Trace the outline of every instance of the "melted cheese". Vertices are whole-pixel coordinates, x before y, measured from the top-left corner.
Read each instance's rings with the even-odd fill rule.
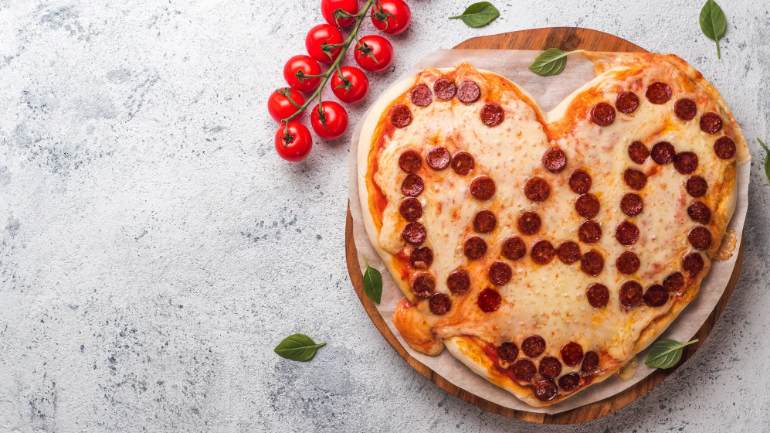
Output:
[[[684,189],[687,177],[678,173],[672,164],[658,167],[649,157],[641,167],[628,159],[627,146],[637,139],[650,148],[659,141],[670,141],[678,151],[695,151],[700,161],[695,173],[706,178],[710,191],[703,200],[715,214],[710,227],[715,239],[708,254],[715,254],[734,205],[735,162],[719,160],[711,148],[716,137],[700,131],[698,120],[703,111],[719,112],[726,124],[725,133],[740,134],[721,104],[671,63],[659,62],[644,65],[607,69],[560,104],[544,118],[532,100],[513,83],[491,73],[482,73],[466,65],[445,73],[459,83],[464,79],[474,79],[482,88],[481,100],[470,105],[435,100],[426,108],[412,105],[406,92],[391,102],[407,104],[414,117],[408,128],[390,130],[388,137],[373,137],[371,151],[378,169],[367,173],[388,201],[382,213],[382,226],[373,237],[385,261],[393,265],[396,255],[406,256],[412,249],[400,238],[405,222],[397,210],[402,197],[400,186],[405,174],[398,167],[398,157],[408,149],[424,155],[436,145],[447,147],[452,154],[462,150],[473,154],[476,168],[467,176],[458,176],[451,168],[435,172],[424,163],[418,174],[425,180],[425,190],[419,197],[424,212],[420,221],[427,227],[426,245],[434,250],[434,261],[430,269],[437,282],[437,291],[448,293],[446,277],[459,266],[471,272],[472,289],[466,296],[452,296],[453,308],[446,316],[431,315],[426,302],[417,303],[399,328],[403,334],[409,322],[418,322],[442,338],[469,335],[497,345],[507,340],[519,344],[526,336],[538,334],[548,342],[545,354],[559,357],[559,349],[569,341],[579,342],[585,351],[594,350],[612,358],[615,365],[624,364],[641,349],[637,344],[646,328],[672,308],[676,299],[659,308],[641,306],[625,312],[619,305],[620,284],[633,278],[646,288],[681,268],[681,259],[692,250],[686,236],[696,224],[687,217],[686,208],[693,200]],[[604,258],[604,270],[596,278],[581,272],[579,263],[565,265],[556,258],[544,267],[533,263],[528,253],[535,241],[547,239],[556,247],[565,240],[578,241],[578,226],[585,220],[574,211],[575,195],[568,186],[569,175],[577,168],[587,171],[594,181],[590,192],[598,197],[602,207],[596,219],[604,232],[598,244],[580,244],[582,253],[596,249]],[[476,302],[479,291],[491,286],[486,275],[490,264],[500,259],[513,267],[513,280],[499,289],[504,301],[495,313],[482,313]],[[614,102],[619,91],[633,90],[641,100],[640,108],[630,116],[618,112],[614,124],[601,128],[588,120],[590,108],[600,101]],[[463,254],[463,241],[473,234],[472,217],[480,210],[489,209],[497,216],[497,229],[483,236],[489,248],[483,259],[469,262]],[[631,219],[621,212],[620,197],[631,190],[622,180],[625,168],[638,168],[648,175],[647,186],[639,193],[644,201],[644,213]],[[674,95],[667,104],[655,105],[647,101],[643,92],[656,77],[666,77]],[[530,202],[524,195],[524,183],[533,176],[545,177],[551,187],[550,197],[543,203]],[[545,150],[557,144],[568,156],[568,167],[559,174],[548,173],[540,161]],[[482,203],[469,194],[470,180],[479,175],[491,176],[498,188],[493,198]],[[513,263],[500,256],[500,247],[505,238],[521,235],[529,249],[526,257]],[[523,237],[516,229],[517,216],[524,211],[537,211],[543,223],[539,234]],[[486,101],[498,103],[505,109],[505,119],[498,127],[485,127],[478,114]],[[609,305],[601,309],[592,308],[585,297],[586,287],[599,281],[610,289]],[[624,247],[615,238],[615,227],[626,219],[632,221],[640,228],[640,237],[634,246]],[[636,253],[642,262],[637,274],[629,276],[618,273],[614,260],[627,249]],[[683,96],[697,101],[698,117],[683,123],[673,115],[673,103]],[[432,84],[443,72],[428,69],[416,77],[415,83]],[[408,297],[414,299],[409,290],[410,270],[393,274]],[[424,323],[412,317],[415,308],[427,317]],[[419,350],[426,342],[423,328],[419,333],[421,344],[412,345]],[[700,279],[689,280],[690,290],[697,290]],[[379,122],[388,122],[386,109]]]

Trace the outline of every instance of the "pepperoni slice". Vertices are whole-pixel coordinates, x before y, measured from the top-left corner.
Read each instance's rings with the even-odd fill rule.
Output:
[[[512,237],[504,240],[501,250],[501,254],[506,258],[512,261],[515,261],[520,259],[526,255],[526,245],[523,240],[519,237]]]
[[[675,102],[674,109],[675,113],[678,118],[684,121],[688,121],[693,119],[697,113],[697,108],[696,103],[692,99],[686,98],[682,98]]]
[[[433,90],[437,98],[444,101],[451,100],[455,95],[457,91],[457,87],[454,82],[446,78],[440,78],[435,81],[433,86]]]
[[[549,171],[553,173],[557,173],[562,171],[566,167],[567,163],[567,159],[566,155],[563,150],[558,147],[552,147],[545,152],[542,158],[542,162],[544,167]]]
[[[421,223],[417,222],[409,222],[404,228],[402,232],[402,237],[404,241],[412,245],[420,245],[425,241],[427,234],[425,227]]]
[[[644,303],[648,306],[653,307],[659,307],[664,305],[668,302],[669,294],[663,285],[656,284],[649,287],[646,291],[643,296]]]
[[[600,359],[598,353],[593,351],[589,351],[585,353],[581,367],[581,372],[585,375],[592,375],[598,373],[599,369]]]
[[[619,294],[619,300],[622,306],[628,309],[638,306],[643,302],[643,288],[637,281],[626,281],[621,287]]]
[[[451,165],[453,170],[459,175],[463,176],[468,174],[474,167],[474,159],[471,154],[462,151],[455,154],[452,159]]]
[[[596,276],[600,274],[603,269],[604,263],[604,259],[601,254],[596,251],[592,250],[584,254],[581,258],[581,270],[585,273],[592,276]]]
[[[522,343],[521,348],[525,355],[531,358],[535,358],[541,355],[545,351],[546,345],[544,338],[538,335],[533,335],[524,339]]]
[[[628,152],[629,158],[634,162],[638,164],[643,164],[646,160],[650,153],[649,149],[640,141],[634,141],[629,145]]]
[[[572,241],[564,241],[557,249],[557,256],[563,263],[567,264],[571,264],[576,262],[580,260],[581,254],[580,248],[578,244]]]
[[[545,240],[541,240],[534,244],[531,251],[531,257],[537,264],[544,265],[552,261],[555,255],[555,251],[554,248],[550,242]]]
[[[410,263],[413,268],[420,269],[426,269],[432,265],[433,259],[433,251],[428,247],[419,247],[414,249],[413,249],[410,255]]]
[[[494,127],[502,123],[504,119],[505,115],[503,108],[499,104],[493,103],[486,103],[480,112],[480,118],[483,124],[489,127]]]
[[[676,154],[673,159],[675,169],[682,174],[690,174],[696,170],[698,165],[698,158],[696,154],[692,152],[686,151],[688,152],[681,152]]]
[[[683,260],[683,268],[690,276],[694,276],[701,272],[704,267],[704,261],[701,255],[696,252],[694,252],[687,255]]]
[[[716,140],[714,144],[714,151],[717,156],[721,159],[730,159],[734,157],[736,152],[736,146],[734,141],[730,137],[724,136]]]
[[[507,284],[511,280],[512,276],[512,271],[509,265],[503,262],[497,261],[492,264],[489,269],[488,274],[489,281],[493,284],[497,286],[501,286]]]
[[[533,387],[534,395],[541,401],[550,401],[554,399],[558,393],[558,389],[556,385],[552,379],[544,378],[537,378],[533,383]]]
[[[561,376],[558,380],[558,384],[560,389],[566,392],[571,392],[578,388],[580,380],[580,376],[576,373],[572,372]]]
[[[456,269],[448,275],[446,283],[448,288],[452,294],[458,295],[462,295],[468,292],[470,288],[470,279],[469,275],[467,271],[463,269]]]
[[[422,160],[418,152],[411,150],[405,150],[399,157],[399,166],[404,172],[409,173],[416,173],[420,169]]]
[[[625,170],[624,175],[624,180],[627,185],[631,188],[637,190],[643,189],[646,184],[647,180],[647,176],[643,172],[639,170],[629,168]]]
[[[610,125],[614,122],[616,114],[615,109],[613,106],[605,102],[600,102],[593,107],[590,113],[590,117],[592,122],[600,126],[605,127]]]
[[[412,115],[410,109],[405,105],[400,104],[392,106],[390,113],[390,120],[392,125],[398,128],[403,128],[407,126],[411,123],[412,119]]]
[[[694,221],[705,225],[709,224],[711,216],[711,212],[708,206],[702,202],[696,201],[688,207],[687,212],[690,218]]]
[[[529,235],[533,235],[537,233],[540,229],[541,225],[541,220],[538,214],[534,212],[529,211],[521,214],[518,219],[517,224],[519,231],[524,234]]]
[[[473,179],[470,185],[470,192],[472,196],[479,200],[485,201],[490,199],[495,193],[496,189],[495,182],[488,176],[483,175],[477,177]]]
[[[406,196],[415,197],[421,194],[424,189],[424,183],[421,177],[415,174],[408,174],[403,181],[401,185],[401,190],[402,194]]]
[[[617,226],[615,236],[618,242],[625,246],[632,245],[637,242],[640,233],[638,227],[634,224],[628,221],[625,221]]]
[[[588,193],[582,195],[576,200],[575,204],[575,208],[578,214],[583,217],[589,219],[594,218],[599,212],[600,208],[600,204],[598,199],[595,195]]]
[[[657,164],[662,165],[668,164],[672,162],[675,154],[674,146],[670,142],[662,141],[654,145],[651,151],[652,158]]]
[[[421,217],[423,212],[422,210],[422,206],[419,201],[415,198],[411,197],[407,197],[400,202],[399,208],[399,212],[405,220],[410,222],[415,221]]]
[[[579,228],[578,232],[578,236],[580,241],[586,243],[595,243],[599,241],[602,235],[601,226],[596,222],[592,220],[588,220],[583,223]]]
[[[668,84],[660,82],[653,82],[648,88],[646,92],[646,96],[649,101],[654,104],[664,104],[670,100],[672,96],[672,89]]]
[[[587,193],[590,189],[592,184],[592,179],[590,175],[583,170],[578,169],[572,173],[569,179],[569,185],[572,191],[577,194],[583,194]]]
[[[590,305],[595,308],[601,308],[605,307],[608,303],[609,299],[609,292],[608,288],[604,285],[599,283],[595,283],[588,287],[586,292],[586,296]]]
[[[435,281],[434,277],[430,274],[426,272],[421,272],[416,274],[412,282],[411,287],[413,294],[418,298],[423,299],[427,299],[430,295],[434,293],[435,289]]]
[[[632,193],[628,193],[623,196],[620,204],[622,212],[629,216],[634,216],[639,215],[643,211],[644,205],[642,198],[638,194]]]
[[[518,356],[519,350],[515,343],[509,342],[505,342],[498,346],[496,350],[498,358],[508,363],[514,362]]]
[[[540,177],[534,177],[529,179],[525,185],[524,191],[527,198],[532,201],[539,202],[545,201],[549,197],[550,193],[550,187],[547,181]]]
[[[534,363],[527,359],[520,359],[515,362],[511,368],[514,378],[521,382],[530,382],[534,376],[537,370]]]
[[[561,357],[565,364],[569,366],[575,366],[581,362],[584,356],[582,347],[579,343],[573,342],[569,342],[563,346],[560,351]]]
[[[693,228],[688,235],[688,239],[691,245],[696,249],[701,250],[705,250],[709,249],[712,243],[712,235],[709,229],[702,226]]]
[[[470,104],[476,102],[480,97],[481,92],[480,88],[476,82],[469,80],[464,80],[461,84],[458,89],[457,94],[458,99],[465,104]]]
[[[639,269],[640,265],[640,260],[636,254],[629,251],[624,251],[616,260],[616,267],[620,273],[627,274],[633,274]]]
[[[425,84],[419,84],[412,89],[410,93],[410,98],[413,104],[419,107],[425,107],[431,104],[432,100],[432,93],[430,88]]]
[[[705,195],[708,189],[708,184],[706,180],[702,177],[696,175],[689,178],[686,183],[686,192],[693,197],[697,198],[701,197]]]
[[[451,160],[451,156],[449,151],[444,147],[435,147],[428,152],[426,159],[427,165],[431,168],[435,170],[442,170],[448,167]]]
[[[479,233],[489,233],[493,231],[496,226],[497,221],[495,215],[491,211],[487,210],[482,210],[475,215],[473,222],[473,226],[475,231]]]
[[[678,292],[683,288],[685,284],[685,280],[683,274],[679,272],[674,272],[669,275],[663,280],[663,285],[668,291],[673,293]]]
[[[490,313],[496,311],[500,306],[502,300],[500,294],[495,290],[490,288],[486,288],[478,295],[477,303],[480,309],[486,313]]]
[[[617,97],[615,105],[617,110],[625,114],[630,114],[636,111],[640,103],[639,97],[635,93],[631,92],[621,92]]]
[[[436,315],[443,315],[447,313],[451,308],[452,303],[450,297],[443,293],[434,293],[429,299],[429,308],[432,313]]]
[[[558,358],[550,356],[546,356],[541,359],[539,363],[539,367],[538,372],[544,377],[551,379],[558,377],[561,373],[562,369],[562,365]]]
[[[700,119],[700,126],[701,130],[709,134],[715,134],[719,132],[723,127],[723,123],[721,117],[717,114],[713,112],[707,112],[702,115]]]
[[[475,260],[481,258],[485,254],[487,250],[487,246],[485,241],[481,237],[474,236],[466,240],[464,244],[464,253],[467,258],[471,260]]]

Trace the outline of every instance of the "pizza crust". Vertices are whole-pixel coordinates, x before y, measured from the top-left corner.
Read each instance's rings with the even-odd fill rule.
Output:
[[[436,321],[421,320],[420,314],[428,313],[423,301],[421,312],[405,278],[394,278],[406,298],[394,314],[394,323],[408,343],[416,350],[432,355],[439,354],[444,344],[453,356],[490,382],[507,390],[526,403],[536,407],[550,406],[590,387],[582,386],[573,393],[559,396],[554,400],[543,402],[534,397],[531,387],[521,385],[500,371],[485,352],[479,336],[453,334],[451,323],[431,339],[431,331]],[[386,121],[390,107],[410,89],[421,76],[401,80],[385,92],[372,107],[363,124],[357,153],[358,186],[365,228],[373,246],[394,276],[401,274],[403,263],[381,246],[379,236],[381,222],[376,219],[372,205],[370,169],[376,150],[376,139]],[[720,114],[725,120],[725,130],[734,139],[737,149],[736,161],[748,160],[748,147],[737,123],[719,94],[701,75],[678,57],[643,54],[585,53],[596,65],[597,75],[652,62],[667,63],[686,75],[696,89],[706,92],[718,108]],[[708,275],[711,260],[706,260],[705,267],[696,278],[691,280],[685,290],[671,302],[671,307],[652,319],[639,333],[632,348],[633,355],[625,359],[602,365],[603,370],[592,378],[590,385],[602,382],[617,372],[622,366],[656,339],[697,295],[703,279]],[[715,256],[736,206],[736,164],[732,163],[719,182],[709,185],[709,195],[704,199],[712,210],[712,226],[715,236],[711,248],[706,252],[711,259]],[[577,90],[548,114],[549,121],[556,122],[568,116],[567,111],[582,92],[596,84],[594,80]],[[538,117],[544,117],[532,99],[512,83],[508,82],[529,102]],[[453,69],[430,70],[421,74],[443,74]],[[499,76],[487,71],[477,71],[482,76]],[[486,330],[480,330],[477,335],[485,335]],[[493,337],[491,343],[498,343]]]

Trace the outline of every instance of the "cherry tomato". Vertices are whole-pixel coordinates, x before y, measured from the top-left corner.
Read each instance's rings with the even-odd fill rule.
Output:
[[[361,67],[368,71],[375,72],[379,72],[388,68],[392,62],[393,49],[391,43],[385,38],[378,35],[365,35],[358,42],[355,49],[354,55],[357,62]]]
[[[320,104],[316,104],[311,113],[311,124],[316,134],[325,139],[333,139],[342,135],[347,127],[348,121],[348,116],[344,108],[339,103],[332,101],[324,101]]]
[[[328,23],[338,27],[345,28],[351,27],[355,23],[355,19],[351,17],[344,17],[344,14],[337,13],[337,16],[334,15],[337,10],[341,10],[350,15],[355,15],[358,11],[358,4],[357,0],[321,0],[321,9],[323,17]]]
[[[390,34],[399,34],[405,31],[409,25],[411,17],[411,11],[407,4],[402,0],[377,0],[372,8],[371,17],[373,23],[375,27],[384,32]]]
[[[334,72],[331,79],[331,87],[335,95],[341,100],[349,103],[357,101],[363,98],[367,94],[369,83],[367,76],[358,68],[351,66],[342,66],[338,72]]]
[[[309,77],[306,75],[319,75],[322,71],[318,62],[309,56],[305,55],[295,55],[288,60],[284,67],[283,72],[285,80],[291,87],[304,92],[309,93],[315,90],[320,83],[321,77]]]
[[[273,119],[280,122],[282,120],[294,114],[305,101],[304,98],[300,92],[292,88],[285,87],[275,90],[268,99],[268,111]]]
[[[328,24],[320,24],[310,29],[306,37],[306,48],[310,56],[319,62],[328,63],[332,63],[340,52],[343,41],[343,37],[338,29],[332,25]]]
[[[311,149],[312,145],[312,137],[307,127],[298,121],[293,120],[287,123],[282,123],[276,132],[275,137],[275,148],[278,154],[284,159],[290,161],[298,161],[304,159]]]

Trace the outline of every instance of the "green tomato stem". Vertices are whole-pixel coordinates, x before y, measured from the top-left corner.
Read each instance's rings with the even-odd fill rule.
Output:
[[[326,71],[321,75],[323,79],[318,87],[296,112],[286,118],[282,119],[284,123],[288,122],[299,116],[310,104],[310,103],[316,99],[320,100],[323,89],[333,74],[339,67],[349,48],[351,43],[355,40],[363,21],[375,0],[367,0],[360,13],[355,15],[355,24],[349,34],[345,39],[342,44],[334,44],[342,47],[337,57]]]

